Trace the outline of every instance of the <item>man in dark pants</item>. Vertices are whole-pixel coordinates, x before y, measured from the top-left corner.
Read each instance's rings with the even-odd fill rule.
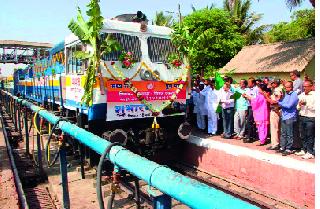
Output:
[[[252,108],[249,101],[248,109],[247,122],[247,137],[243,139],[244,144],[245,143],[249,143],[252,142],[256,140],[256,126],[254,120]],[[245,93],[246,94],[250,96],[251,98],[255,98],[258,93],[258,89],[256,85],[255,79],[251,77],[251,78],[248,79],[248,87]]]
[[[300,117],[299,123],[300,127],[300,133],[303,145],[303,149],[298,153],[296,153],[297,155],[302,156],[303,159],[310,159],[314,158],[315,152],[314,148],[315,138],[315,93],[316,92],[312,91],[313,86],[313,82],[311,81],[305,81],[303,84],[304,91],[303,93],[299,95],[299,102],[297,107],[299,111]]]
[[[290,77],[293,83],[293,91],[295,91],[299,96],[303,91],[303,82],[301,78],[300,77],[300,72],[297,71],[297,70],[293,70],[295,71],[290,72]],[[297,150],[301,149],[302,145],[302,142],[300,138],[299,127],[300,121],[299,123],[300,118],[298,114],[297,118],[297,122],[295,123],[294,124],[294,139],[292,148]]]
[[[278,102],[278,103],[282,110],[281,121],[281,133],[280,144],[281,148],[277,151],[282,153],[283,156],[289,155],[293,153],[292,149],[294,133],[294,123],[296,123],[297,119],[297,113],[298,97],[297,92],[293,91],[293,82],[289,81],[285,83],[285,89],[286,93],[283,99]]]
[[[222,109],[223,127],[224,129],[223,138],[227,139],[231,139],[232,135],[234,130],[230,128],[234,127],[231,125],[232,119],[234,116],[234,103],[233,94],[230,90],[231,85],[227,82],[226,82],[223,87],[223,88],[220,92],[220,101]]]

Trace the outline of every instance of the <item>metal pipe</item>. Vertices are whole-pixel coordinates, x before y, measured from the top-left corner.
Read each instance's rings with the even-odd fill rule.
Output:
[[[17,118],[18,122],[17,120],[18,124],[18,130],[21,137],[22,137],[22,133],[21,120],[21,114],[20,116],[21,112],[21,107],[18,103],[17,108],[18,114],[17,112],[18,120]]]
[[[67,165],[66,152],[64,145],[63,144],[59,151],[60,153],[60,166],[61,182],[63,194],[63,208],[66,209],[70,209],[70,203],[68,187]]]
[[[84,146],[80,143],[78,143],[78,147],[80,156],[80,162],[81,174],[81,178],[84,179],[85,179],[85,171],[84,167],[85,159],[85,151]],[[79,112],[78,111],[77,119],[77,123],[78,127],[83,128],[84,128],[83,119],[83,113]]]
[[[39,174],[43,174],[43,167],[42,158],[41,141],[41,136],[37,131],[37,156],[38,170]],[[40,120],[39,113],[36,118],[36,124],[40,131]]]
[[[17,111],[16,104],[16,100],[13,100],[13,120],[14,126],[16,133],[18,131],[17,120]]]
[[[150,185],[157,188],[162,192],[195,209],[212,208],[226,209],[233,208],[258,208],[258,207],[214,188],[176,172],[167,167],[148,160],[120,146],[112,146],[109,157],[112,163],[128,171],[139,178],[145,181]],[[110,142],[80,128],[75,125],[65,121],[60,121],[59,126],[63,132],[78,140],[99,154],[102,154],[106,148],[110,145]],[[47,120],[51,123],[55,124],[59,118],[45,110],[40,110],[40,107],[34,105],[24,100],[22,104],[28,107],[33,111],[39,111],[39,115]]]
[[[28,110],[29,109],[25,108],[24,115],[24,122],[25,136],[26,152],[26,153],[29,157],[29,136],[28,121]]]

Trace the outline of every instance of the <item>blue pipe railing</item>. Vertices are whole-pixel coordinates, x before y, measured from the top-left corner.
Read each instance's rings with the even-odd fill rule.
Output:
[[[113,146],[110,151],[109,157],[112,163],[128,171],[139,178],[145,181],[150,185],[158,189],[162,192],[170,196],[194,209],[204,209],[209,208],[228,209],[232,208],[243,209],[259,208],[258,207],[242,200],[225,193],[222,191],[214,188],[176,172],[165,166],[158,164],[136,154],[135,154],[121,146]],[[59,121],[59,126],[62,131],[101,155],[110,144],[110,142],[83,129],[69,122],[63,121]],[[9,94],[14,98],[29,108],[34,112],[38,112],[39,115],[51,123],[54,124],[58,122],[59,118],[47,111],[25,100],[23,100]]]

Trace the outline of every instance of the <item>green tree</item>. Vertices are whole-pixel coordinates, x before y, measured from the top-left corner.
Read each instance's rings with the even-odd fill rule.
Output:
[[[226,10],[230,15],[234,23],[238,26],[238,30],[244,37],[246,41],[246,44],[249,45],[261,42],[263,38],[263,34],[268,27],[267,25],[263,25],[253,29],[253,26],[262,18],[262,14],[257,14],[253,12],[250,13],[251,1],[252,0],[234,0],[231,4],[230,0],[224,0],[223,5],[224,10]]]
[[[153,23],[155,25],[161,26],[172,27],[173,23],[173,19],[172,15],[165,15],[162,10],[161,12],[156,12],[156,15],[154,20]]]
[[[240,33],[237,32],[237,26],[232,22],[229,14],[225,11],[221,9],[202,9],[194,12],[184,18],[181,27],[175,25],[172,37],[172,41],[177,48],[179,52],[186,56],[190,62],[192,69],[203,74],[204,70],[217,69],[223,67],[242,47],[244,43],[244,40]]]
[[[286,0],[286,2],[289,8],[291,9],[295,7],[302,5],[300,4],[305,0]],[[315,0],[309,0],[309,2],[313,5],[311,6],[315,7]]]
[[[215,8],[217,6],[214,4],[209,5],[211,6],[208,5],[204,8],[202,9],[206,9],[210,10]],[[197,10],[193,4],[192,3],[191,8],[193,11],[194,12],[198,10],[198,8]]]
[[[116,41],[112,40],[109,35],[105,40],[101,39],[100,32],[103,26],[103,18],[100,11],[99,0],[91,0],[87,7],[88,9],[86,13],[89,18],[87,22],[83,19],[82,12],[78,6],[77,22],[73,19],[69,22],[68,28],[80,39],[83,44],[88,44],[92,46],[92,52],[77,51],[75,57],[81,59],[88,60],[88,67],[86,70],[86,76],[84,88],[84,94],[82,100],[82,102],[88,106],[92,106],[93,94],[93,87],[96,82],[96,74],[100,73],[100,60],[102,55],[106,53],[110,53],[111,51],[120,49],[119,45]]]
[[[271,30],[265,34],[264,39],[265,43],[270,43],[282,41],[290,41],[299,39],[303,39],[313,37],[315,36],[315,10],[313,9],[304,9],[306,10],[301,10],[294,12],[294,13],[291,17],[292,21],[288,23],[284,22],[279,23],[273,26]]]
[[[300,4],[305,0],[286,0],[286,3],[290,9],[294,8],[295,7],[302,5]],[[313,5],[311,6],[315,7],[315,0],[309,0],[309,2]],[[228,1],[230,5],[235,4],[233,3],[237,0],[228,0]]]

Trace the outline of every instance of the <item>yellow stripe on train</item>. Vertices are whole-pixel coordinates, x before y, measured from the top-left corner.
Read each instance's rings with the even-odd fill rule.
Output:
[[[59,85],[59,80],[49,80],[45,83],[48,84],[45,86],[49,86],[58,87]],[[31,81],[19,81],[19,85],[28,86],[33,86],[33,82]]]

